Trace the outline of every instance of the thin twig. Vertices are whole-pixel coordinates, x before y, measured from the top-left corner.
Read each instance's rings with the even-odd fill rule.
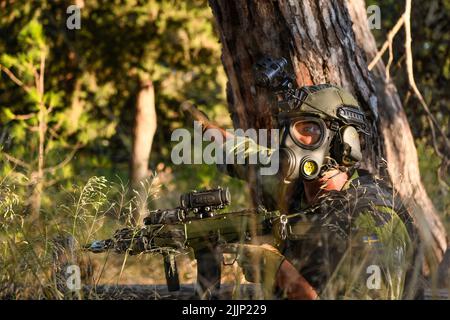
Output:
[[[389,31],[387,38],[389,39],[385,41],[382,47],[379,52],[377,52],[376,56],[373,58],[368,67],[369,70],[372,70],[373,68],[381,58],[392,42],[393,39],[403,25],[404,23],[404,15],[402,15],[394,26],[391,31]]]
[[[52,167],[47,168],[43,171],[47,173],[53,174],[57,171],[56,170],[60,169],[67,165],[72,159],[75,155],[79,148],[80,149],[83,145],[81,144],[76,144],[78,145],[74,146],[70,154],[62,161],[58,164]]]
[[[15,83],[20,87],[22,87],[26,92],[30,92],[30,88],[21,81],[21,80],[17,78],[11,70],[4,66],[5,65],[0,64],[0,69]]]
[[[33,132],[37,132],[39,131],[39,127],[37,126],[27,126],[25,127],[28,131]]]
[[[411,97],[411,92],[412,91],[408,90],[404,98],[404,99],[402,104],[405,108],[409,102],[409,101]]]
[[[394,34],[393,36],[390,32],[388,36],[389,48],[389,58],[388,62],[386,66],[386,80],[389,84],[390,78],[390,68],[392,64],[393,60],[393,42]]]
[[[30,114],[14,115],[14,120],[28,120],[36,116],[36,113],[30,113]]]
[[[30,165],[21,160],[14,157],[3,151],[2,152],[2,153],[6,159],[7,160],[10,162],[11,162],[26,169],[30,169]]]

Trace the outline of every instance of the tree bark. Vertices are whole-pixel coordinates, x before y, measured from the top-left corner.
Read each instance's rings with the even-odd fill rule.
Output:
[[[359,47],[352,28],[352,20],[344,0],[335,1],[315,0],[296,1],[288,0],[260,0],[256,1],[234,0],[209,0],[216,22],[223,48],[222,61],[228,77],[227,92],[229,107],[235,128],[271,128],[276,126],[271,117],[270,107],[272,103],[265,91],[255,86],[252,70],[252,65],[263,56],[285,57],[293,68],[299,86],[323,83],[332,83],[342,86],[354,94],[369,117],[374,134],[367,142],[363,166],[376,174],[386,173],[381,164],[384,157],[388,164],[388,173],[392,174],[392,179],[404,200],[409,203],[410,198],[425,209],[417,217],[429,224],[432,237],[429,237],[435,255],[440,258],[445,248],[445,232],[420,181],[416,151],[410,129],[394,86],[378,81],[374,82],[368,70],[365,55],[371,45],[376,50],[373,37],[364,52]],[[354,21],[360,45],[365,45],[367,40],[360,35],[368,36],[369,32],[365,10]],[[402,175],[403,179],[398,179],[398,173]]]
[[[133,131],[133,141],[131,163],[131,187],[136,192],[137,200],[137,209],[134,214],[134,223],[140,224],[146,211],[148,190],[145,181],[150,176],[148,166],[152,144],[157,125],[154,89],[152,81],[147,81],[142,81],[138,95],[136,105],[135,119]]]

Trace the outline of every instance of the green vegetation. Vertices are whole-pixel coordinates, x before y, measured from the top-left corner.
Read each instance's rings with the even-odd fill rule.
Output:
[[[158,128],[154,141],[149,167],[158,178],[148,180],[151,193],[158,189],[158,199],[152,196],[151,207],[172,207],[177,205],[178,195],[189,190],[227,184],[231,186],[234,208],[245,207],[248,199],[242,191],[243,183],[222,174],[213,167],[205,165],[175,166],[170,162],[170,134],[175,128],[192,126],[179,109],[180,103],[188,99],[195,101],[209,116],[225,126],[230,125],[225,96],[225,76],[220,59],[221,46],[214,31],[211,12],[205,1],[89,1],[81,10],[82,29],[69,31],[66,27],[68,1],[32,1],[26,4],[15,2],[2,8],[0,35],[0,63],[3,67],[0,77],[0,193],[1,223],[0,240],[2,253],[0,283],[0,295],[18,298],[31,297],[59,297],[52,279],[52,240],[59,234],[74,236],[80,246],[96,237],[106,236],[129,219],[136,201],[128,190],[129,159],[131,151],[134,110],[140,78],[151,78],[155,88]],[[92,262],[103,273],[100,282],[149,282],[143,277],[126,278],[131,275],[120,269],[136,266],[136,258],[129,258],[125,267],[121,257],[109,257],[107,271],[102,268],[104,257],[94,257]],[[158,265],[161,257],[146,257],[149,265]],[[163,274],[150,276],[154,282],[163,281]],[[32,219],[33,201],[38,214]],[[29,286],[33,291],[15,290]],[[150,184],[158,179],[160,188]]]

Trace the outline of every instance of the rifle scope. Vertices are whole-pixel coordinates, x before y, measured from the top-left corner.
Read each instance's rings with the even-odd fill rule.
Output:
[[[144,225],[155,225],[176,223],[185,221],[187,213],[191,212],[195,213],[199,213],[201,218],[208,216],[212,216],[212,211],[222,209],[231,203],[231,196],[228,188],[223,189],[219,187],[220,188],[201,191],[194,191],[180,195],[180,207],[172,209],[163,209],[153,210],[149,212],[148,216],[144,218]]]
[[[287,86],[290,79],[287,78],[284,70],[287,65],[287,60],[284,58],[275,59],[270,57],[265,57],[257,62],[254,66],[254,73],[256,84],[259,86],[269,88],[277,88]]]
[[[181,208],[187,211],[194,211],[195,213],[199,211],[209,211],[223,208],[231,203],[231,196],[228,188],[223,189],[220,187],[215,189],[200,191],[194,191],[184,194],[180,198],[180,208]]]

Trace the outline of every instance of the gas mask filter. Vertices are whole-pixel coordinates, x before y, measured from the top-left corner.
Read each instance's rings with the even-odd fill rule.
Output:
[[[326,157],[329,153],[330,145],[334,135],[334,132],[328,129],[324,121],[317,117],[304,117],[293,119],[286,124],[282,129],[280,145],[280,157],[281,173],[286,183],[291,182],[299,178],[306,180],[313,180],[318,176],[323,165]]]

